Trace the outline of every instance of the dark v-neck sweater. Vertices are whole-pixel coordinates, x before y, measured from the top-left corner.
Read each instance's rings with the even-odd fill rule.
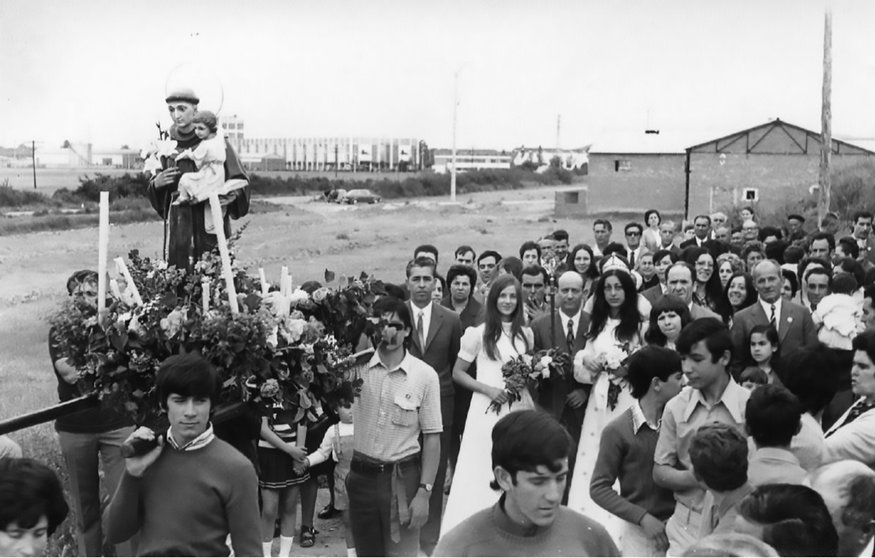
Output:
[[[434,556],[621,556],[611,537],[603,527],[594,521],[564,506],[559,507],[555,520],[549,527],[523,527],[514,523],[503,509],[504,494],[498,503],[471,516],[442,537],[435,549]]]

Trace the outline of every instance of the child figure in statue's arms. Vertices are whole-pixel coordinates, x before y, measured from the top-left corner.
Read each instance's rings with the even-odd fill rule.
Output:
[[[198,171],[182,174],[179,181],[178,191],[179,195],[174,203],[178,205],[196,203],[207,200],[212,193],[225,194],[225,178],[224,165],[226,157],[226,148],[224,138],[218,134],[218,123],[216,115],[209,111],[199,111],[193,116],[194,132],[202,141],[193,149],[187,149],[176,156],[176,161],[183,159],[190,159],[194,161]]]

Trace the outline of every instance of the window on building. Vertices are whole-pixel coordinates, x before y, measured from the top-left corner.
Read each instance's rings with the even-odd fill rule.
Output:
[[[614,163],[615,168],[615,172],[626,171],[631,171],[631,160],[615,160]]]

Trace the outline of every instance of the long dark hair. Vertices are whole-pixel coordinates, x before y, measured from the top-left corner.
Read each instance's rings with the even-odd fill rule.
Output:
[[[703,255],[707,255],[711,257],[712,261],[712,269],[711,274],[704,286],[705,294],[704,304],[714,310],[719,310],[722,297],[723,287],[719,279],[719,272],[714,255],[709,250],[699,247],[691,247],[685,255],[685,259],[694,269],[693,278],[693,291],[695,295],[699,283],[695,269],[697,260]]]
[[[593,308],[588,339],[594,339],[602,332],[608,320],[610,308],[605,297],[604,288],[606,280],[611,277],[616,277],[620,282],[625,294],[625,298],[619,310],[620,323],[617,328],[615,334],[618,340],[632,340],[638,332],[641,318],[638,309],[635,281],[628,272],[618,269],[611,269],[601,275],[595,287]]]
[[[661,314],[668,312],[674,312],[681,318],[681,329],[692,321],[690,310],[686,303],[681,299],[672,295],[665,295],[659,299],[652,307],[649,320],[649,327],[645,335],[645,340],[648,344],[664,347],[668,341],[665,335],[658,327],[658,321]]]
[[[584,250],[590,255],[590,263],[589,268],[583,273],[584,280],[589,279],[597,279],[599,274],[597,262],[592,249],[588,244],[577,244],[568,255],[566,262],[567,268],[576,271],[574,261],[578,252]]]
[[[757,300],[757,293],[751,275],[747,273],[737,272],[732,274],[723,291],[719,312],[726,322],[735,313],[754,304]],[[744,279],[747,294],[744,300],[738,308],[733,308],[728,297],[728,291],[734,280],[739,277]]]
[[[521,287],[519,282],[513,275],[505,274],[494,279],[487,296],[486,303],[483,339],[483,345],[487,356],[493,360],[500,360],[501,356],[496,344],[503,333],[502,318],[497,306],[499,296],[503,290],[509,286],[513,286],[517,296],[517,306],[511,317],[511,328],[510,335],[514,344],[518,337],[522,339],[527,352],[529,348],[527,339],[523,332],[524,323],[523,298]]]

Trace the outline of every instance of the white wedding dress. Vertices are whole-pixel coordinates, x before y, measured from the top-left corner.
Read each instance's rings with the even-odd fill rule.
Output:
[[[499,419],[513,411],[535,408],[529,391],[523,391],[521,400],[514,402],[510,407],[505,403],[498,414],[488,408],[492,400],[485,395],[473,392],[450,492],[441,525],[441,536],[475,513],[493,505],[499,498],[501,492],[492,490],[489,485],[494,478],[491,459],[492,439],[492,429]],[[484,324],[466,329],[462,338],[458,356],[468,362],[477,362],[477,380],[492,387],[505,388],[501,370],[502,364],[525,352],[526,346],[519,337],[512,343],[507,329],[496,344],[501,360],[491,360],[483,347]],[[528,327],[523,329],[530,350],[533,346],[533,333]]]
[[[619,546],[621,542],[620,534],[624,531],[623,521],[594,502],[590,496],[590,484],[599,450],[601,434],[608,423],[629,409],[634,401],[626,382],[621,382],[611,373],[603,371],[596,378],[591,391],[584,417],[568,502],[568,507],[585,515],[603,525]],[[588,341],[581,353],[594,358],[603,353],[615,353],[623,344],[616,339],[615,330],[621,321],[609,317],[604,328],[596,338]],[[622,385],[615,407],[611,409],[608,403],[609,384],[613,381]],[[581,370],[579,366],[575,366],[575,378],[582,383],[592,383],[587,370]],[[627,354],[631,354],[641,346],[639,334],[629,345]],[[616,487],[619,493],[619,483]]]

